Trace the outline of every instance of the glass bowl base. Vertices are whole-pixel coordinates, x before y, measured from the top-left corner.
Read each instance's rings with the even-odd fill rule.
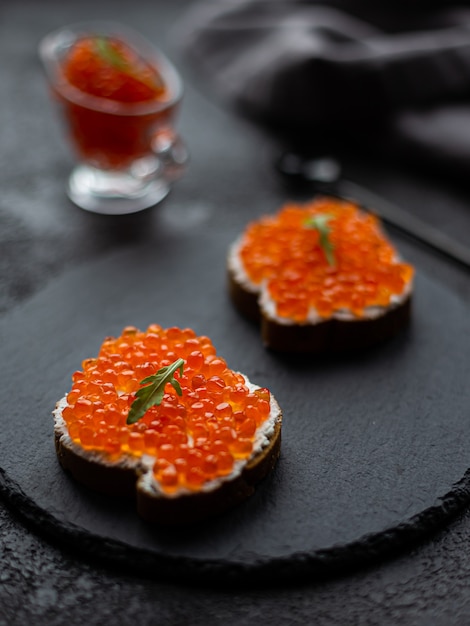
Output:
[[[101,214],[118,215],[133,213],[146,209],[158,203],[166,197],[170,189],[169,183],[165,178],[155,177],[148,179],[137,177],[126,171],[121,172],[101,170],[87,165],[78,165],[71,173],[68,184],[67,194],[74,204],[85,210]]]

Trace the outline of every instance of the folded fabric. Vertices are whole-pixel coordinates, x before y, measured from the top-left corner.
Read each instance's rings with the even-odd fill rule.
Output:
[[[437,1],[422,2],[415,0],[376,3],[371,0],[304,1],[296,0],[220,0],[196,4],[187,15],[179,32],[189,59],[212,83],[218,94],[245,114],[262,123],[287,129],[295,135],[317,130],[375,135],[378,126],[395,147],[413,147],[424,156],[446,157],[453,165],[466,171],[470,161],[470,93],[470,8]]]

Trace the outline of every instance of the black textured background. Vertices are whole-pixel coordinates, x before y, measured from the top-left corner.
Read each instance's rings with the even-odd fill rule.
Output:
[[[149,231],[157,238],[161,222],[172,223],[175,228],[201,229],[214,236],[242,226],[249,206],[255,215],[272,209],[289,196],[271,171],[272,146],[249,127],[218,107],[179,57],[170,28],[188,5],[184,2],[141,2],[3,2],[0,8],[0,76],[2,80],[0,151],[0,304],[3,312],[12,311],[66,270],[124,247],[147,243]],[[209,624],[213,623],[254,624],[262,620],[272,623],[367,624],[466,624],[470,619],[470,594],[468,587],[470,520],[467,513],[427,541],[367,569],[332,580],[282,588],[218,591],[155,582],[103,567],[30,531],[3,504],[0,510],[0,624],[88,622],[93,625],[113,620],[117,623]],[[64,182],[72,162],[50,108],[36,53],[38,39],[52,28],[77,20],[109,16],[128,23],[162,46],[181,68],[187,81],[187,98],[180,125],[192,153],[191,167],[160,208],[133,217],[114,220],[86,214],[69,204],[64,195]],[[346,175],[368,185],[464,242],[470,227],[469,194],[457,184],[402,169],[398,163],[388,164],[345,154]],[[453,290],[466,307],[470,303],[468,274],[402,238],[395,238],[402,251],[427,276]],[[208,121],[194,127],[192,117]],[[11,417],[2,410],[1,419],[4,424]]]

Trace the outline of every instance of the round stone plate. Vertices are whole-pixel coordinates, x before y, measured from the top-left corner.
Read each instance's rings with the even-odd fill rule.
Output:
[[[236,314],[226,293],[224,259],[231,238],[190,232],[133,249],[126,249],[63,274],[33,298],[4,317],[0,326],[2,352],[1,373],[2,429],[0,443],[0,484],[2,492],[19,512],[50,537],[68,543],[71,547],[148,575],[188,581],[288,581],[295,577],[342,570],[390,553],[421,538],[444,523],[470,500],[467,470],[470,464],[470,388],[467,375],[470,356],[470,324],[467,310],[456,297],[422,275],[417,275],[413,317],[410,327],[395,339],[365,353],[346,357],[291,357],[268,352],[261,344],[257,328]],[[60,468],[54,451],[52,414],[55,402],[69,390],[71,373],[80,367],[82,359],[95,355],[104,336],[119,334],[126,324],[144,328],[154,322],[166,326],[190,326],[199,334],[208,334],[231,368],[245,372],[253,382],[271,389],[284,411],[282,453],[274,472],[258,486],[255,496],[231,511],[208,522],[177,531],[147,524],[138,517],[132,501],[108,498],[81,487]]]

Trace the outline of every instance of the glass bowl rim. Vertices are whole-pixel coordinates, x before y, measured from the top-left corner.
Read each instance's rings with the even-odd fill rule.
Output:
[[[48,33],[41,39],[38,46],[39,56],[41,60],[51,87],[66,99],[85,108],[115,115],[132,116],[137,116],[162,112],[172,107],[181,100],[183,93],[183,84],[180,74],[174,65],[160,49],[144,36],[132,28],[113,21],[96,20],[79,22],[63,26]],[[113,35],[127,42],[147,60],[155,61],[156,65],[169,89],[170,97],[166,99],[146,101],[134,103],[121,102],[96,96],[82,91],[67,81],[61,72],[60,63],[57,55],[60,48],[71,44],[79,38],[90,35]]]

